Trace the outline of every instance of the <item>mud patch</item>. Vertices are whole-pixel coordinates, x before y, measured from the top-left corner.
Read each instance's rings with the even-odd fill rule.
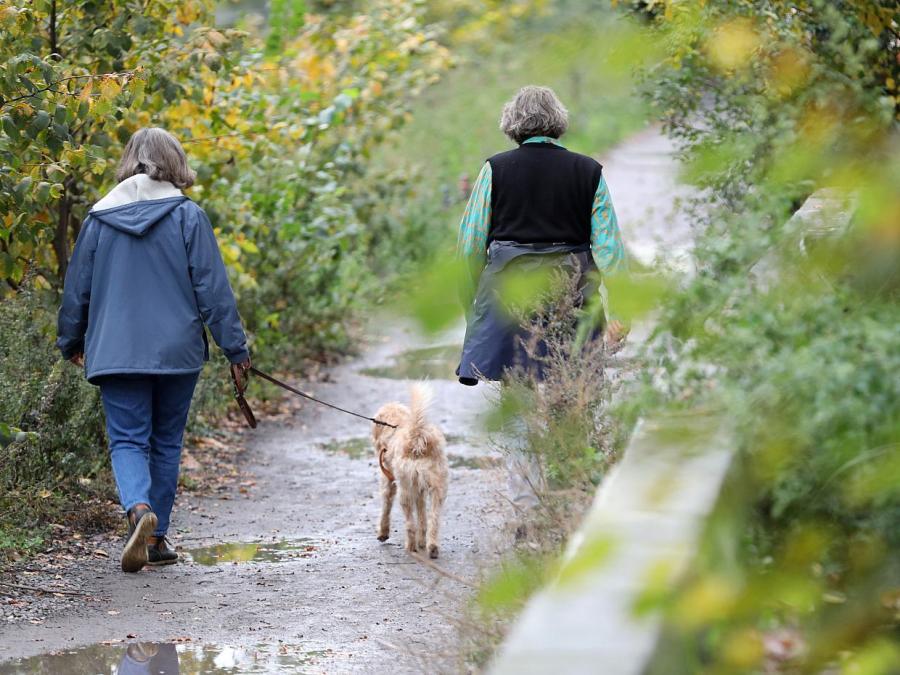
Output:
[[[242,674],[262,674],[292,672],[303,672],[303,667],[312,665],[321,657],[329,657],[331,650],[308,651],[298,647],[283,644],[275,645],[259,645],[249,648],[202,644],[148,643],[100,644],[78,649],[49,653],[0,665],[0,675],[16,675],[29,673],[96,673],[157,675]]]
[[[464,468],[478,470],[501,467],[503,464],[502,458],[487,456],[465,456],[449,453],[447,457],[450,468]]]
[[[443,345],[427,348],[410,350],[397,354],[388,365],[363,369],[359,372],[365,376],[392,379],[439,379],[456,380],[455,370],[458,364],[461,349],[461,345]]]
[[[295,540],[275,542],[237,542],[225,543],[184,551],[190,560],[200,565],[211,566],[220,564],[253,562],[260,563],[279,563],[288,562],[292,560],[312,557],[318,548],[313,539],[304,538]]]
[[[318,446],[326,452],[330,454],[342,454],[354,459],[362,459],[374,453],[371,442],[370,437],[357,437],[353,438],[340,440],[333,440],[327,443],[322,443]]]

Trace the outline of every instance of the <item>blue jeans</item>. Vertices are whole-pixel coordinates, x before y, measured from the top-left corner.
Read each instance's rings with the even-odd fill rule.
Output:
[[[114,375],[101,378],[99,384],[105,412],[112,465],[121,503],[126,512],[139,503],[149,504],[159,519],[155,536],[164,536],[168,530],[170,515],[176,494],[183,437],[191,401],[199,373],[181,375]]]

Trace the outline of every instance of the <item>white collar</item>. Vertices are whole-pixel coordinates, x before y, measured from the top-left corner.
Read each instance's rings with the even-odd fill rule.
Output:
[[[124,180],[117,185],[105,196],[96,203],[91,210],[96,211],[113,208],[135,202],[182,196],[182,191],[169,182],[155,180],[144,174],[137,174]]]

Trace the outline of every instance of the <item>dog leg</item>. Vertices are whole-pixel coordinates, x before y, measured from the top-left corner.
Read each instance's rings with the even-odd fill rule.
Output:
[[[381,490],[383,501],[381,516],[377,537],[379,541],[386,541],[390,535],[390,517],[393,504],[397,489],[396,483],[388,480],[386,476],[381,476]]]
[[[410,552],[417,552],[416,539],[415,516],[414,511],[415,503],[414,495],[408,486],[400,492],[400,503],[405,516],[406,526],[406,550]]]
[[[442,487],[432,487],[429,489],[430,495],[430,499],[427,529],[427,549],[430,558],[435,559],[439,557],[439,548],[438,544],[440,520],[441,511],[446,497],[446,490]]]
[[[416,538],[418,550],[424,550],[426,546],[426,522],[427,518],[426,509],[426,498],[424,489],[419,489],[416,499],[417,523],[417,536]]]

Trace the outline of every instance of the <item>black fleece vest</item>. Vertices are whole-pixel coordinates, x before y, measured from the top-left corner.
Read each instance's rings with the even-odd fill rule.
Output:
[[[591,220],[594,198],[601,176],[602,166],[591,158],[550,143],[527,143],[514,150],[495,155],[488,160],[492,168],[491,221],[488,240],[512,241],[522,243],[558,243],[582,244],[590,242]]]

